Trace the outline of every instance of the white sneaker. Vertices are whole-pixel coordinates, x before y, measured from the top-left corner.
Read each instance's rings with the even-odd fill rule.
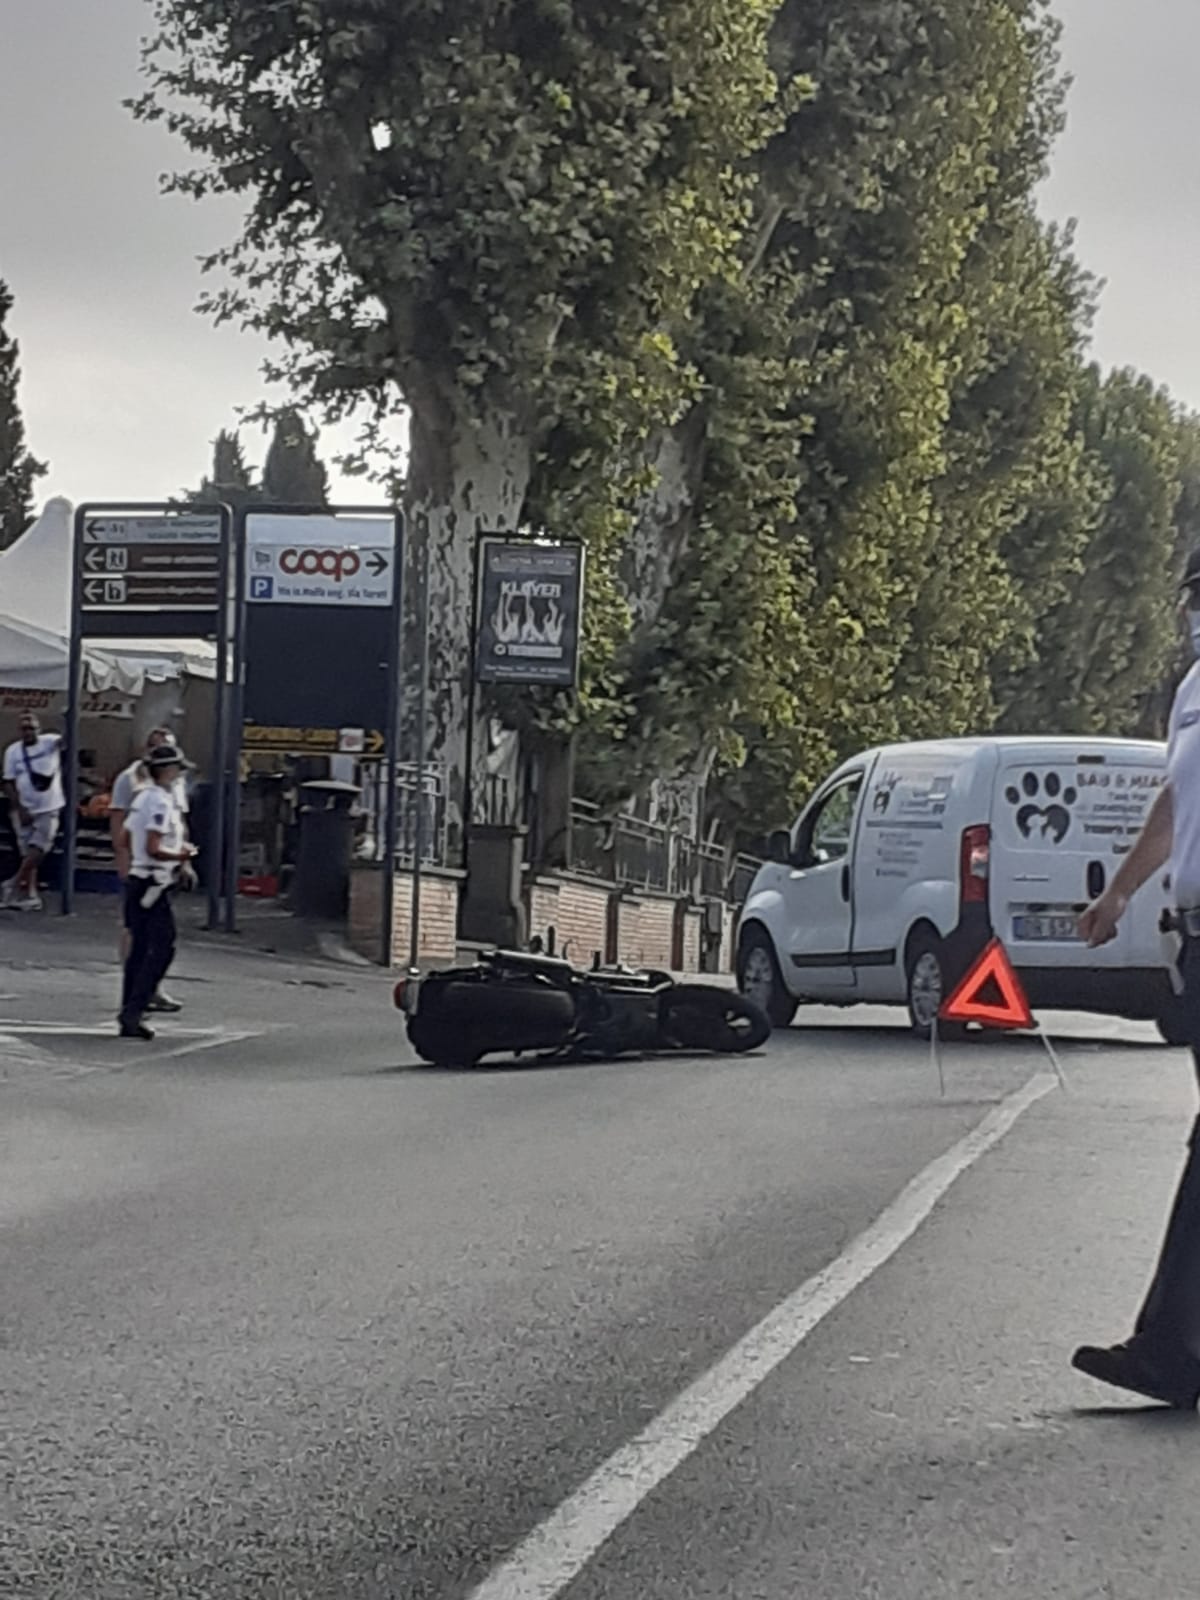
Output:
[[[16,902],[16,909],[25,912],[40,911],[44,908],[43,901],[40,895],[36,893],[25,897]]]
[[[16,877],[3,882],[0,886],[0,908],[7,909],[14,907],[16,892]]]

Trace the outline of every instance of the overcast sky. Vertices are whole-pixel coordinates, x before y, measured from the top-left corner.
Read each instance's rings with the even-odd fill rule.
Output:
[[[163,497],[200,480],[217,429],[234,421],[235,406],[259,399],[259,347],[243,335],[211,327],[191,310],[200,284],[194,258],[230,237],[237,215],[220,206],[158,197],[156,175],[175,160],[169,136],[133,123],[119,102],[137,88],[137,43],[148,13],[144,0],[0,0],[0,271],[18,299],[13,321],[23,349],[23,403],[32,449],[52,462],[44,491],[79,499]],[[1066,62],[1075,79],[1070,121],[1044,201],[1050,215],[1078,218],[1078,253],[1107,282],[1095,347],[1105,364],[1136,364],[1200,409],[1200,326],[1191,283],[1200,254],[1200,103],[1194,90],[1200,56],[1200,5],[1196,0],[1053,0],[1066,26]],[[247,454],[261,460],[263,441],[252,436]]]

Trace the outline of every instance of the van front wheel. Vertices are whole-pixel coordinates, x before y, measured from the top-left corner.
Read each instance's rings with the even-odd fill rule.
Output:
[[[910,942],[906,963],[907,985],[907,1006],[912,1029],[922,1037],[928,1039],[936,1021],[938,1037],[945,1041],[962,1039],[966,1033],[965,1025],[937,1021],[939,1012],[949,990],[944,944],[932,932],[919,931]]]
[[[769,1018],[775,1029],[789,1028],[795,1016],[798,1005],[785,988],[772,940],[761,925],[750,925],[743,934],[737,961],[738,987],[742,994],[755,1003]]]

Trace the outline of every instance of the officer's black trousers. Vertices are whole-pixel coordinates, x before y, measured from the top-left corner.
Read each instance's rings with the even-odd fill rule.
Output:
[[[1137,1345],[1163,1364],[1185,1368],[1194,1363],[1200,1376],[1200,1118],[1196,1119],[1190,1135],[1187,1160],[1175,1199],[1154,1280],[1138,1318],[1135,1337]],[[1184,997],[1197,1073],[1200,1082],[1200,940],[1188,938],[1181,957]]]
[[[157,887],[150,879],[136,877],[131,874],[126,881],[126,924],[131,936],[129,954],[125,964],[120,1019],[123,1025],[132,1026],[138,1023],[168,970],[175,954],[176,933],[169,889],[152,894]],[[144,904],[148,897],[152,903]]]

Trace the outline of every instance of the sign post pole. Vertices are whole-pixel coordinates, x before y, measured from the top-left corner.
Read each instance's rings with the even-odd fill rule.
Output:
[[[427,728],[429,660],[429,571],[430,564],[429,531],[426,525],[421,544],[416,618],[419,634],[414,775],[415,809],[412,833],[413,856],[411,881],[409,975],[416,976],[419,971],[420,921],[424,845],[425,781],[427,758]]]
[[[60,887],[62,915],[73,913],[78,830],[78,759],[83,658],[83,642],[81,620],[81,556],[85,507],[78,507],[74,515],[68,678],[68,701],[66,719],[64,778],[65,810],[63,836],[62,878]]]
[[[236,933],[237,915],[237,891],[240,863],[242,734],[244,703],[245,654],[245,569],[246,511],[244,507],[237,516],[233,537],[234,592],[233,601],[232,668],[229,686],[230,717],[222,752],[222,763],[228,775],[224,827],[225,848],[223,853],[224,927],[227,933]]]
[[[216,705],[212,757],[212,801],[210,815],[210,859],[206,878],[207,914],[206,925],[209,930],[216,930],[220,924],[220,900],[226,837],[226,816],[228,781],[226,759],[230,714],[228,674],[228,604],[223,604],[218,619],[216,673]],[[223,539],[221,593],[227,596],[229,572],[229,539]]]
[[[380,964],[389,968],[393,961],[396,856],[398,848],[397,787],[398,743],[400,708],[400,668],[404,594],[404,528],[402,515],[398,513],[393,524],[395,580],[389,630],[390,639],[386,667],[388,675],[388,700],[385,736],[383,806],[384,810],[380,945]]]

